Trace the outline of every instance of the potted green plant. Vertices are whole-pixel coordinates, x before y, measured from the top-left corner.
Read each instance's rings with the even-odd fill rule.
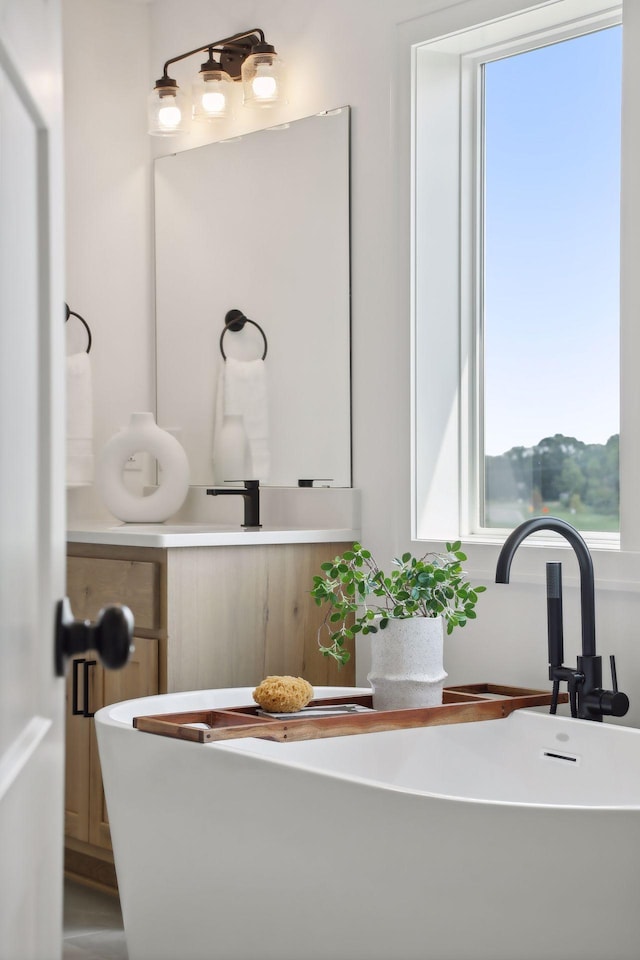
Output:
[[[485,586],[471,586],[461,565],[467,559],[459,541],[446,544],[446,553],[428,553],[419,559],[408,552],[393,560],[394,568],[390,574],[383,572],[368,550],[358,543],[338,557],[321,565],[322,575],[314,576],[311,593],[317,605],[328,604],[327,614],[319,633],[320,652],[343,665],[351,658],[344,644],[359,633],[372,635],[372,667],[368,677],[374,691],[374,706],[379,709],[432,705],[442,700],[442,687],[446,674],[442,668],[443,628],[446,623],[447,634],[476,617],[475,606]],[[328,643],[322,641],[322,632],[328,632]]]

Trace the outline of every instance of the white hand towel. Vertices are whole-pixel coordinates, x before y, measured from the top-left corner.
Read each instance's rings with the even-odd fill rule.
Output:
[[[94,462],[93,451],[93,411],[91,366],[89,354],[83,352],[68,355],[66,359],[67,403],[66,428],[67,440],[67,484],[92,483]]]
[[[218,377],[214,422],[213,453],[214,483],[221,484],[232,481],[240,481],[251,478],[251,464],[247,438],[242,415],[226,415],[224,409],[224,365]]]
[[[227,358],[219,375],[216,406],[214,448],[214,467],[217,453],[221,447],[220,439],[224,426],[224,418],[241,416],[248,443],[251,462],[250,475],[243,477],[218,477],[216,469],[216,482],[220,482],[224,479],[257,479],[263,482],[268,481],[270,466],[268,427],[267,386],[265,365],[263,360],[244,361]]]

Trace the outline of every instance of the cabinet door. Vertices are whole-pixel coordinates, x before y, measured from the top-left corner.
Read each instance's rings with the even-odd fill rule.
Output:
[[[81,715],[74,715],[74,698],[77,706],[84,702],[84,673],[83,669],[84,657],[77,657],[70,663],[66,683],[66,755],[65,778],[65,835],[87,843],[89,834],[89,779],[91,732],[92,722]]]
[[[127,605],[133,613],[137,629],[158,631],[160,624],[160,563],[130,559],[116,559],[70,556],[67,559],[67,591],[75,618],[83,619],[95,619],[102,607],[115,603]]]
[[[126,667],[120,671],[105,671],[98,665],[92,668],[92,678],[90,694],[91,710],[95,712],[99,707],[125,700],[158,694],[158,640],[135,637],[135,648]],[[85,721],[89,729],[90,742],[88,779],[89,791],[89,844],[111,850],[110,833],[100,767],[94,721]]]
[[[76,658],[69,672],[67,683],[66,740],[65,836],[110,850],[110,837],[103,792],[95,727],[92,718],[73,714],[74,700],[79,708],[86,704],[90,711],[94,712],[104,705],[141,696],[148,696],[158,692],[158,640],[135,638],[135,648],[126,667],[120,671],[105,671],[90,655],[86,658]]]

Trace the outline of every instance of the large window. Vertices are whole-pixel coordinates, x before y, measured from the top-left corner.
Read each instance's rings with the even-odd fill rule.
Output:
[[[461,536],[486,540],[536,514],[562,516],[602,545],[640,544],[640,506],[633,495],[640,474],[640,451],[628,441],[625,447],[625,424],[635,423],[640,391],[632,351],[640,347],[634,304],[640,302],[640,272],[635,265],[637,221],[631,214],[636,164],[623,161],[632,155],[634,109],[622,127],[622,13],[610,7],[602,12],[598,0],[566,0],[529,9],[517,15],[455,31],[434,32],[450,18],[435,13],[429,22],[434,38],[413,44],[411,309],[416,322],[413,327],[413,536],[426,541]],[[628,104],[635,96],[633,83],[624,85]],[[626,57],[624,74],[636,78]]]
[[[621,29],[619,25],[480,64],[483,106],[481,135],[483,239],[480,256],[483,297],[479,300],[483,396],[479,396],[483,475],[479,518],[481,527],[511,527],[530,516],[549,514],[562,517],[585,531],[619,531],[619,304]]]

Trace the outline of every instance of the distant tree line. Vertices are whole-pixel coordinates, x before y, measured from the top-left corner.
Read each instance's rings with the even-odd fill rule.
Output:
[[[619,434],[611,436],[605,444],[587,444],[572,437],[557,434],[543,439],[533,447],[514,447],[502,455],[486,457],[486,498],[488,502],[522,500],[531,502],[536,511],[546,502],[560,502],[576,512],[585,507],[602,514],[617,514],[619,510]]]

